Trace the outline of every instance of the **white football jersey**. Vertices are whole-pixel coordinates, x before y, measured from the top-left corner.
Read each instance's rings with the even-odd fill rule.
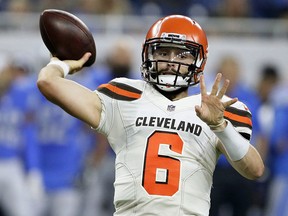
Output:
[[[116,152],[115,171],[115,193],[114,202],[116,210],[114,216],[147,216],[157,215],[174,216],[187,215],[208,216],[210,205],[210,192],[212,184],[212,178],[216,163],[220,153],[216,149],[218,138],[201,119],[197,117],[194,106],[201,103],[201,95],[190,96],[176,101],[171,101],[158,92],[154,87],[145,81],[122,78],[117,78],[106,84],[100,86],[96,91],[102,102],[102,111],[100,124],[97,130],[106,135],[112,148]],[[241,102],[238,102],[224,115],[245,134],[251,135],[251,114]]]

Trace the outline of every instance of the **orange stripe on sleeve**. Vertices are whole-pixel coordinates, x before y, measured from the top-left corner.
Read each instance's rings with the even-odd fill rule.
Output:
[[[120,88],[116,86],[112,85],[108,83],[109,84],[103,84],[98,87],[101,88],[106,88],[113,92],[118,94],[124,96],[137,99],[141,97],[141,94],[128,91]]]
[[[236,114],[230,113],[232,112],[225,111],[224,114],[225,117],[238,122],[250,125],[252,128],[252,122],[251,118],[242,116]]]

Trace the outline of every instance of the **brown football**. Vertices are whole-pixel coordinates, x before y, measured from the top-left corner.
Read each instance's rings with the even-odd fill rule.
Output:
[[[54,9],[48,9],[44,10],[40,16],[39,24],[41,36],[43,41],[45,45],[52,55],[57,57],[61,60],[77,60],[81,58],[86,52],[91,52],[91,56],[84,66],[91,66],[95,62],[96,56],[96,47],[94,39],[92,34],[88,28],[85,23],[76,16],[66,11]]]

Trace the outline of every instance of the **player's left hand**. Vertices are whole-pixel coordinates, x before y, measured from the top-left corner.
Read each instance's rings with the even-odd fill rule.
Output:
[[[238,99],[236,98],[223,102],[221,100],[223,96],[224,96],[229,85],[229,80],[226,79],[221,89],[219,91],[219,86],[222,78],[222,74],[218,73],[216,77],[210,94],[208,94],[206,88],[203,75],[200,78],[201,101],[201,106],[197,105],[195,106],[195,110],[198,117],[208,125],[214,129],[219,126],[220,127],[225,122],[224,119],[224,112],[227,107],[235,103]]]

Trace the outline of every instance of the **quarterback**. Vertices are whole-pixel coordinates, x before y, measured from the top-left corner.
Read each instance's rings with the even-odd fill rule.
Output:
[[[137,80],[120,77],[116,78],[92,91],[64,77],[81,70],[83,65],[90,58],[90,53],[86,53],[79,61],[69,60],[61,61],[53,56],[49,64],[40,70],[37,83],[38,87],[44,96],[53,103],[58,105],[71,115],[82,120],[98,131],[106,135],[112,148],[116,152],[115,171],[115,194],[114,198],[115,216],[142,216],[153,215],[178,216],[187,215],[208,216],[210,205],[210,194],[214,169],[220,154],[224,154],[235,169],[244,177],[252,180],[261,177],[264,171],[264,166],[262,160],[257,151],[250,143],[252,128],[251,114],[248,108],[236,98],[230,98],[224,94],[229,84],[229,79],[220,85],[222,79],[221,74],[217,74],[211,92],[207,91],[203,75],[208,52],[208,45],[206,34],[197,22],[187,17],[179,15],[172,15],[157,20],[148,31],[142,50],[142,60],[141,71],[143,80]],[[201,93],[196,95],[188,96],[188,87],[199,83]]]

